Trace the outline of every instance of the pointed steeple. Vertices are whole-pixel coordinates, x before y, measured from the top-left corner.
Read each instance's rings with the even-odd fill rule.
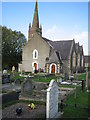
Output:
[[[31,29],[31,22],[29,25],[28,36],[28,41],[30,39],[30,35]]]
[[[36,1],[36,2],[34,14],[33,21],[32,28],[35,29],[39,28],[39,22],[38,13],[38,9],[37,0]]]

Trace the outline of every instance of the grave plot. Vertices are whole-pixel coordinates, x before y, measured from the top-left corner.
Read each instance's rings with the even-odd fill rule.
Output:
[[[2,118],[45,118],[45,109],[46,111],[45,106],[46,105],[39,105],[35,104],[35,109],[31,110],[28,110],[28,103],[17,103],[15,104],[10,106],[2,110]],[[18,107],[22,108],[22,113],[19,115],[17,115],[16,110]]]
[[[32,80],[28,81],[30,80],[27,81],[27,79],[23,84],[22,82],[22,86],[21,93],[19,99],[20,100],[27,100],[40,101],[44,101],[45,103],[46,97],[46,90],[48,85],[47,84],[47,83],[33,82],[29,82]]]

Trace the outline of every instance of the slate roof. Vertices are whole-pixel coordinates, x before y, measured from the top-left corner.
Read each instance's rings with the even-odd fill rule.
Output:
[[[90,56],[84,56],[84,59],[85,63],[90,63]]]
[[[63,40],[57,41],[52,41],[45,38],[42,38],[51,45],[57,52],[57,55],[60,56],[61,54],[61,58],[64,60],[67,60],[69,56],[72,44],[73,40],[65,40],[67,41]],[[58,55],[59,51],[60,53],[60,55]]]
[[[61,57],[64,61],[65,60],[68,59],[70,52],[72,44],[72,41],[74,40],[68,40],[66,41],[57,41],[51,42],[50,40],[50,44],[58,51],[60,51]]]
[[[46,42],[52,41],[46,38],[42,37]]]

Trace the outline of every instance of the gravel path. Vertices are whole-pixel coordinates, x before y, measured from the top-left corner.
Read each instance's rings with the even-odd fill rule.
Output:
[[[3,108],[2,114],[2,118],[45,118],[45,114],[46,110],[45,112],[45,106],[43,105],[36,105],[36,108],[33,110],[28,110],[28,104],[26,103],[19,103],[12,105],[4,109]],[[21,115],[19,117],[16,113],[16,108],[18,107],[22,107],[23,109],[23,111]]]

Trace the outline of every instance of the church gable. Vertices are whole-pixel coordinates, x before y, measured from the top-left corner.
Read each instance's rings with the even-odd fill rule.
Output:
[[[60,59],[58,58],[61,56],[57,55],[57,51],[56,51],[53,49],[52,48],[51,54],[47,63],[57,63],[55,64],[60,63]]]

